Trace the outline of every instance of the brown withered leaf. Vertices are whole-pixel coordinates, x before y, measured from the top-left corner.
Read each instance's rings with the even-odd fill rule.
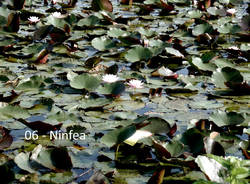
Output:
[[[11,135],[9,135],[9,130],[4,127],[0,126],[0,150],[2,150],[9,147],[12,143],[13,141],[13,139]]]
[[[112,3],[108,0],[92,0],[91,6],[94,11],[98,11],[103,10],[111,12],[113,11],[113,7]]]
[[[162,184],[163,182],[164,177],[165,173],[165,169],[163,168],[162,168],[158,170],[153,173],[152,177],[148,180],[147,184]]]
[[[25,120],[21,118],[16,120],[22,123],[31,129],[35,131],[38,131],[38,134],[45,134],[50,131],[55,131],[60,129],[62,125],[62,123],[56,124],[58,125],[53,125],[40,121],[28,122]]]
[[[12,95],[4,97],[4,95],[2,94],[0,94],[0,102],[4,102],[9,103],[10,102],[19,96],[19,94],[18,94],[13,90],[12,89],[11,94]]]
[[[20,21],[20,17],[19,13],[10,13],[8,17],[8,21],[6,25],[5,27],[4,25],[4,30],[8,32],[18,32],[19,30]]]

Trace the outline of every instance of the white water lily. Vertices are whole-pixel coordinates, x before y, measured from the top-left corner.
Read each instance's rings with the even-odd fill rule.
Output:
[[[236,9],[232,8],[230,9],[228,9],[227,12],[228,13],[232,15],[236,13]]]
[[[120,78],[115,75],[111,74],[107,74],[103,76],[102,79],[104,82],[111,83],[115,82],[119,80],[119,79]]]
[[[236,46],[230,46],[232,47],[228,47],[228,49],[237,50],[238,50],[240,49]]]
[[[128,82],[130,83],[126,83],[132,88],[143,88],[143,82],[139,80],[133,79]]]
[[[58,3],[62,3],[64,1],[62,0],[52,0],[53,5],[54,4]]]
[[[29,22],[34,23],[36,23],[40,21],[39,17],[33,16],[31,16],[28,18]]]
[[[52,15],[53,17],[58,18],[64,18],[68,15],[62,14],[60,13],[62,12],[53,12]]]

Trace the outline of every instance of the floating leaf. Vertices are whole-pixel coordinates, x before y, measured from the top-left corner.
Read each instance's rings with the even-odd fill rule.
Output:
[[[108,0],[92,0],[92,1],[91,5],[93,10],[96,11],[104,10],[107,11],[111,12],[113,11],[113,7],[111,2]]]
[[[132,146],[133,146],[141,139],[152,136],[152,133],[148,131],[142,130],[136,130],[136,132],[134,134],[124,141],[126,143]]]
[[[67,148],[65,148],[59,147],[61,148],[56,148],[52,149],[50,155],[51,153],[51,159],[54,166],[59,169],[67,170],[71,170],[72,166],[71,158],[70,157],[68,153]],[[62,161],[63,159],[63,163]]]
[[[62,123],[56,124],[58,125],[53,125],[40,121],[28,122],[25,120],[21,118],[17,119],[17,120],[25,125],[31,129],[35,131],[38,131],[38,134],[45,134],[50,131],[55,131],[59,129],[62,125]]]
[[[24,153],[22,152],[20,153],[16,156],[14,160],[15,162],[18,166],[20,168],[31,173],[36,173],[36,170],[33,169],[30,163],[29,157],[30,155],[30,153]]]
[[[44,81],[44,78],[40,76],[33,76],[27,79],[21,80],[16,88],[16,90],[22,90],[26,91],[33,90],[38,90],[42,85]]]
[[[43,145],[38,145],[33,151],[30,159],[42,165],[43,166],[53,170],[60,171],[70,170],[72,167],[72,163],[69,155],[67,149],[62,147],[60,148],[45,148],[41,146]],[[62,161],[63,159],[63,163]]]
[[[28,110],[22,108],[18,106],[16,106],[8,105],[8,106],[0,108],[0,114],[1,120],[7,120],[13,118],[25,118],[29,117],[29,115]]]
[[[19,10],[23,9],[25,2],[25,0],[13,0],[13,7],[15,10]]]
[[[238,83],[238,84],[243,82],[243,77],[240,72],[236,69],[229,67],[224,67],[224,68],[216,70],[213,74],[212,77],[212,79],[215,84],[218,88],[225,88],[227,87],[226,83],[233,85]]]
[[[61,43],[68,39],[70,37],[69,32],[70,34],[70,26],[69,28],[68,24],[64,24],[63,27],[63,29],[55,27],[53,27],[53,29],[49,32],[50,38],[51,36],[52,43]]]
[[[193,66],[194,65],[199,69],[205,71],[215,71],[217,67],[212,63],[207,63],[203,62],[201,58],[195,57],[193,57],[191,63],[192,61]]]
[[[102,107],[111,103],[111,100],[110,99],[102,98],[98,98],[94,99],[86,99],[79,101],[79,105],[76,107],[84,109],[91,108],[98,108]]]
[[[117,129],[107,133],[108,134],[106,134],[101,138],[101,142],[105,144],[110,147],[111,147],[116,144],[120,144],[121,143],[133,135],[136,131],[136,127],[133,125],[131,126],[125,127]]]
[[[70,86],[77,89],[85,89],[91,91],[95,90],[100,84],[100,80],[97,78],[88,74],[84,73],[84,74],[79,75],[73,78],[70,82]]]
[[[93,47],[97,49],[98,50],[103,51],[108,50],[115,47],[115,43],[110,39],[106,37],[102,36],[104,37],[96,38],[94,38],[91,43]]]
[[[20,19],[20,15],[17,13],[11,13],[10,15],[9,13],[7,25],[4,27],[4,30],[8,32],[18,32],[19,30]]]
[[[38,29],[34,32],[33,39],[36,40],[41,40],[45,38],[50,32],[55,27],[52,25],[46,25],[44,26],[43,26]]]
[[[8,103],[12,101],[18,97],[20,95],[18,94],[13,90],[12,89],[11,94],[12,95],[4,97],[1,93],[0,96],[0,102],[4,102]]]
[[[181,142],[177,141],[172,141],[165,144],[163,143],[161,143],[154,141],[154,146],[158,155],[161,157],[169,158],[174,157],[178,157],[183,154],[184,150],[184,146]]]
[[[182,57],[183,59],[184,55],[181,53],[179,53],[181,52],[176,49],[170,47],[166,47],[165,49],[167,53],[174,55],[178,57]]]
[[[196,36],[206,33],[211,33],[211,32],[213,29],[211,25],[209,24],[201,24],[197,25],[193,28],[192,33],[195,37]]]
[[[110,29],[107,34],[108,34],[108,36],[116,38],[118,38],[122,36],[128,36],[129,33],[128,32],[121,29],[115,28],[110,28]]]
[[[162,184],[164,179],[165,171],[165,169],[160,169],[159,171],[155,171],[152,176],[147,183],[148,184]]]
[[[105,95],[109,95],[118,96],[122,94],[125,90],[125,86],[123,82],[117,81],[118,82],[110,83],[106,83],[101,86],[97,89],[97,92]]]
[[[204,148],[203,137],[202,133],[197,129],[195,128],[191,128],[184,132],[182,136],[181,141],[182,142],[186,145],[188,145],[192,153],[197,154],[199,154],[203,149]]]
[[[199,155],[195,160],[195,161],[203,172],[208,176],[211,181],[221,183],[225,183],[224,179],[222,178],[220,173],[224,173],[226,172],[226,168],[224,167],[219,163],[213,159],[209,158],[205,156],[201,156]]]
[[[34,63],[39,64],[45,64],[47,62],[49,54],[51,50],[52,49],[48,49],[46,48],[42,50],[38,53],[38,56],[34,62]]]
[[[8,130],[5,128],[1,126],[0,127],[0,150],[2,150],[9,147],[12,143],[13,141],[13,139],[11,135],[9,135],[9,130]]]
[[[210,115],[209,119],[214,122],[217,126],[221,127],[222,126],[231,126],[240,124],[244,122],[245,118],[240,114],[236,112],[229,112],[217,111]]]
[[[173,72],[173,71],[169,69],[164,67],[163,65],[162,67],[161,67],[155,71],[150,74],[155,77],[160,76],[167,78],[171,78],[176,79],[178,76],[179,75]]]
[[[157,117],[151,117],[149,118],[145,121],[142,123],[147,125],[140,129],[141,130],[148,131],[152,133],[165,133],[167,134],[170,130],[171,128],[169,123],[165,120],[161,118]]]
[[[100,19],[97,17],[93,15],[90,15],[89,17],[82,19],[76,24],[79,26],[89,26],[89,27],[98,25],[100,23]]]
[[[152,56],[152,52],[147,48],[145,48],[141,46],[137,46],[129,50],[128,51],[125,55],[125,58],[127,61],[134,62],[142,60],[147,60],[151,58]]]
[[[226,24],[225,24],[219,27],[218,30],[220,33],[227,34],[227,33],[234,34],[240,31],[240,27],[237,25],[233,25],[229,23],[228,23]]]
[[[86,184],[101,183],[106,184],[104,183],[109,183],[108,179],[99,171],[96,171],[89,179],[86,183]]]

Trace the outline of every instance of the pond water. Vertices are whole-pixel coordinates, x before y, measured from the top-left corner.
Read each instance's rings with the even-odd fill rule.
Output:
[[[47,1],[34,0],[18,1],[1,1],[0,15],[0,171],[6,174],[4,182],[91,183],[94,179],[108,183],[157,183],[180,182],[185,183],[226,181],[228,175],[234,177],[231,165],[227,168],[225,176],[214,175],[218,180],[213,179],[204,169],[203,157],[214,159],[225,167],[226,156],[232,156],[243,171],[250,169],[247,165],[249,157],[250,90],[249,50],[249,1],[224,0],[213,2],[206,0],[207,4],[194,4],[190,1],[182,0],[161,1],[157,0],[135,1],[130,7],[127,0],[124,4],[116,0],[94,0],[95,4],[85,0],[71,1]],[[60,140],[50,139],[49,132],[59,130],[66,133],[85,134],[86,140]],[[247,173],[241,180],[235,179],[236,183],[247,183]],[[24,138],[27,132],[33,132],[31,141]],[[39,17],[38,22],[28,21],[33,16]],[[143,132],[138,139],[133,136]],[[210,159],[211,168],[216,166]]]

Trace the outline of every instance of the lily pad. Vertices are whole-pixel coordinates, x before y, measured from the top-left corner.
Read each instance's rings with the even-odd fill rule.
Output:
[[[28,110],[22,108],[18,106],[8,105],[8,106],[0,108],[0,112],[1,120],[7,120],[13,118],[26,118],[30,116]]]
[[[129,50],[128,51],[125,55],[125,59],[130,62],[134,62],[142,60],[147,60],[151,58],[152,56],[152,52],[147,48],[145,48],[141,46],[137,46]]]
[[[208,118],[212,121],[218,126],[220,127],[223,126],[229,126],[238,125],[244,122],[245,118],[240,114],[236,112],[228,112],[218,111],[214,113]]]
[[[99,37],[101,38],[97,38],[93,39],[91,43],[93,47],[97,49],[98,50],[103,51],[108,50],[115,47],[115,43],[110,39],[106,37]]]
[[[211,33],[213,29],[211,25],[209,24],[198,24],[200,25],[196,25],[193,29],[192,32],[194,36],[198,36],[205,33]]]
[[[111,147],[116,144],[120,144],[121,143],[127,139],[131,136],[136,132],[136,128],[133,124],[132,126],[125,127],[111,131],[106,134],[101,138],[101,142],[105,144],[110,147]]]
[[[96,89],[100,84],[100,80],[97,78],[88,74],[84,73],[84,74],[79,75],[70,80],[70,86],[76,89],[84,89],[92,91]]]
[[[22,90],[26,91],[33,90],[39,90],[40,86],[41,88],[44,81],[44,78],[40,76],[34,76],[30,77],[31,78],[21,80],[16,88],[16,90]]]
[[[29,156],[31,155],[28,153],[24,153],[22,152],[20,153],[16,156],[14,160],[17,165],[22,169],[31,173],[36,173],[37,171],[33,169],[30,163]]]
[[[238,83],[242,83],[243,81],[243,77],[240,72],[236,69],[229,67],[225,67],[221,69],[218,69],[213,73],[212,78],[213,81],[218,88],[227,88],[227,85],[224,83],[234,84]]]
[[[97,90],[98,93],[108,95],[118,96],[122,94],[125,90],[125,86],[123,82],[117,81],[119,82],[110,83],[106,83],[99,87]]]

